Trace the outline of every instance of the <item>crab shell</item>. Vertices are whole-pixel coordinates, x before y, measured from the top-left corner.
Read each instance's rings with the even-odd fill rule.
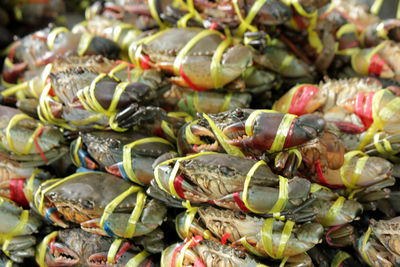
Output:
[[[82,229],[102,235],[111,235],[110,231],[100,228],[100,220],[107,205],[114,199],[132,187],[132,185],[124,180],[110,174],[97,172],[89,172],[87,173],[80,173],[73,178],[62,183],[44,194],[44,206],[46,210],[52,207],[57,209],[54,215],[49,217],[56,223],[65,228],[69,226],[67,222],[81,224]],[[166,213],[166,208],[158,202],[154,200],[146,199],[142,213],[136,225],[136,230],[133,236],[137,236],[149,233],[160,225]],[[113,235],[124,237],[126,227],[132,211],[136,205],[137,192],[126,197],[117,207],[109,218],[105,222]],[[51,182],[41,189],[45,190],[46,186],[51,186]],[[59,214],[63,216],[64,220],[58,218]]]
[[[256,267],[258,264],[254,258],[244,252],[225,245],[209,240],[204,240],[185,251],[184,259],[183,260],[184,266],[191,266],[197,264],[196,266],[233,266],[252,267]],[[161,262],[161,267],[176,267],[180,256],[180,252],[177,252],[178,248],[185,243],[177,243],[170,246],[163,251]]]
[[[382,244],[392,253],[398,257],[400,257],[400,217],[396,217],[389,220],[378,220],[380,221],[371,220],[371,226],[372,230]]]
[[[105,237],[86,232],[78,228],[72,228],[74,229],[69,229],[58,231],[57,236],[52,240],[46,249],[45,258],[45,262],[49,267],[64,266],[88,266],[92,267],[111,266],[107,261],[107,254],[113,242],[114,238]],[[132,249],[132,242],[125,241],[119,249],[114,259],[115,262],[112,266],[119,267],[125,266],[130,259],[139,253]],[[149,259],[145,259],[139,266],[145,266]]]
[[[241,243],[240,239],[246,236],[246,239],[261,255],[268,256],[263,247],[261,239],[262,234],[261,231],[264,219],[248,215],[240,212],[228,210],[223,210],[212,207],[199,208],[200,219],[208,229],[220,240],[224,235],[229,234],[227,240],[231,242],[233,247],[243,250],[246,250]],[[293,230],[283,252],[283,257],[298,255],[308,250],[321,241],[322,236],[324,229],[319,223],[307,223],[302,225],[298,225]],[[283,228],[284,223],[275,220],[273,230],[273,251],[276,253]],[[178,223],[178,226],[184,226],[184,219],[180,220],[178,215],[177,221],[183,223],[183,225]],[[181,236],[185,236],[184,231],[180,231]],[[178,230],[183,230],[183,227],[177,227]]]
[[[205,90],[215,88],[214,82],[212,78],[211,69],[212,57],[217,48],[223,40],[222,35],[218,34],[212,34],[200,39],[190,50],[183,59],[180,67],[185,76],[185,80],[181,77],[172,79],[171,81],[185,87],[190,87],[186,80],[188,80],[193,84]],[[143,51],[150,59],[156,67],[167,71],[173,73],[175,59],[178,54],[185,45],[194,37],[204,29],[199,28],[173,28],[165,31],[154,39],[143,45]],[[252,64],[252,57],[251,50],[247,47],[240,45],[235,45],[226,50],[222,57],[219,78],[221,87],[240,77],[244,70]],[[132,54],[134,54],[138,46],[132,46]]]

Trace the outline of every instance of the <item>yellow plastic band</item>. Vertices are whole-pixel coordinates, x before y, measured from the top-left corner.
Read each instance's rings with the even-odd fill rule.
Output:
[[[71,159],[72,159],[74,164],[78,167],[81,167],[82,165],[79,157],[78,152],[82,144],[82,139],[80,135],[77,139],[76,139],[74,148],[72,152],[72,156]]]
[[[12,267],[13,265],[13,261],[9,260],[7,260],[5,267]]]
[[[52,50],[53,50],[54,45],[56,37],[58,36],[58,34],[65,32],[69,32],[69,30],[67,28],[63,27],[56,27],[50,32],[47,38],[47,45],[51,51]]]
[[[400,2],[398,2],[396,16],[397,19],[400,19]]]
[[[79,56],[83,56],[87,50],[93,38],[94,37],[90,34],[84,33],[81,37],[78,46],[77,51],[77,55]]]
[[[151,254],[146,251],[143,251],[141,252],[133,257],[133,258],[129,260],[125,266],[126,267],[138,267],[147,257],[151,255]]]
[[[40,267],[47,267],[47,265],[45,262],[45,257],[46,251],[51,240],[57,236],[58,232],[59,231],[53,231],[53,232],[47,235],[39,245],[37,248],[36,253],[35,252],[36,256],[35,257],[36,261]]]
[[[289,191],[288,186],[288,179],[283,177],[279,175],[279,196],[277,201],[270,211],[268,212],[271,213],[278,213],[284,210],[288,200],[288,195]]]
[[[37,134],[41,129],[42,125],[39,123],[37,123],[38,125],[35,130],[26,142],[26,143],[23,150],[21,151],[17,151],[14,146],[13,143],[11,136],[11,130],[19,121],[27,119],[30,120],[35,121],[34,119],[25,114],[15,114],[11,119],[6,129],[6,137],[8,144],[10,148],[14,153],[18,155],[29,154],[30,151],[32,147],[35,137]]]
[[[141,68],[140,59],[142,51],[142,45],[140,44],[145,44],[149,43],[157,38],[166,32],[166,30],[161,30],[154,34],[146,37],[136,42],[132,43],[129,47],[128,51],[128,55],[130,60],[136,67],[137,68]],[[137,48],[134,54],[133,55],[133,51],[132,51],[135,46],[137,46]]]
[[[282,151],[284,147],[285,141],[287,137],[293,122],[297,117],[296,115],[289,114],[285,114],[279,126],[275,137],[270,149],[267,151],[271,153],[275,152]]]
[[[151,15],[155,21],[156,21],[160,28],[161,29],[167,28],[166,27],[166,26],[161,20],[157,11],[156,7],[155,0],[149,0],[148,3],[148,4],[150,11]]]
[[[29,210],[22,210],[19,221],[18,222],[14,228],[9,232],[4,235],[6,237],[12,237],[21,235],[25,229],[29,218]]]
[[[265,109],[260,109],[252,112],[246,120],[245,125],[245,131],[247,136],[252,136],[253,134],[253,128],[256,118],[262,113],[277,113],[277,111]]]
[[[31,203],[33,200],[33,193],[34,179],[37,174],[41,172],[41,170],[37,169],[35,169],[32,174],[28,179],[27,185],[26,188],[26,196],[27,200]]]
[[[339,250],[339,251],[335,256],[332,261],[331,266],[332,267],[338,267],[347,259],[351,257],[349,254],[343,251]]]
[[[109,249],[107,256],[107,263],[115,264],[115,257],[121,244],[123,240],[124,239],[118,238],[114,240]]]
[[[4,90],[0,92],[0,93],[3,97],[7,97],[15,94],[20,91],[26,90],[28,87],[28,82],[25,82],[18,84]]]
[[[214,122],[207,114],[203,113],[203,117],[207,120],[215,136],[221,145],[227,153],[231,155],[244,157],[244,155],[239,148],[233,145],[227,143],[225,140],[228,139],[222,131],[218,128]]]
[[[311,185],[310,192],[313,193],[314,193],[320,190],[325,190],[330,192],[332,190],[329,188],[315,183],[311,183]]]
[[[273,233],[273,228],[274,218],[269,218],[265,220],[264,221],[262,227],[261,233],[262,239],[262,244],[266,253],[271,257],[275,259],[278,259],[283,258],[283,254],[286,246],[291,234],[293,228],[295,224],[293,221],[288,220],[285,224],[284,228],[282,232],[278,249],[276,253],[273,253],[273,239],[272,241]]]
[[[174,187],[174,180],[179,169],[179,162],[183,160],[192,159],[203,155],[216,154],[216,152],[203,152],[183,157],[167,160],[157,165],[154,171],[154,173],[155,179],[159,187],[164,191],[169,194],[172,194],[177,197],[180,198],[176,191]],[[175,164],[172,170],[168,181],[169,185],[169,191],[165,188],[163,186],[161,182],[158,174],[160,166],[172,163],[175,162]]]
[[[219,112],[223,112],[229,110],[229,105],[231,101],[232,97],[232,92],[227,93],[224,97],[224,101],[219,111]]]
[[[44,197],[47,192],[55,188],[61,184],[78,177],[83,176],[89,174],[91,174],[91,172],[82,172],[80,173],[76,173],[62,179],[54,179],[48,180],[44,182],[40,185],[39,189],[35,194],[35,204],[39,212],[44,216],[43,208],[44,202]],[[55,182],[55,183],[43,190],[41,188],[51,182]],[[37,205],[37,200],[36,195],[40,193],[40,203],[41,204]]]
[[[339,44],[337,41],[335,44],[335,54],[339,55],[343,55],[350,56],[357,54],[360,50],[360,48],[359,47],[347,48],[348,49],[339,50]]]
[[[338,39],[341,38],[344,34],[353,33],[357,34],[357,29],[355,24],[347,23],[349,24],[345,24],[339,28],[340,29],[336,32],[336,36]]]
[[[191,130],[191,125],[197,123],[198,121],[199,120],[195,120],[190,123],[190,124],[185,127],[185,135],[188,143],[191,144],[195,144],[199,145],[202,144],[206,144],[201,139],[193,134]]]
[[[373,4],[370,9],[370,12],[375,15],[377,15],[379,12],[383,3],[383,0],[375,0]]]
[[[356,150],[355,151],[351,151],[346,153],[344,156],[344,163],[340,170],[341,179],[343,183],[346,187],[348,189],[353,189],[355,188],[364,168],[365,165],[369,157],[364,153],[362,151]],[[347,169],[350,162],[353,157],[358,156],[356,155],[361,155],[362,157],[358,159],[350,182],[348,182],[346,176],[345,177],[346,169]]]
[[[176,75],[180,75],[180,69],[182,62],[184,58],[187,54],[193,47],[196,43],[197,43],[202,39],[209,35],[216,34],[220,35],[220,33],[216,31],[204,30],[197,34],[189,41],[187,43],[179,52],[175,59],[173,67],[174,67],[174,71]]]
[[[125,231],[125,237],[130,238],[132,238],[135,232],[137,223],[139,220],[143,210],[146,202],[147,196],[143,191],[139,191],[137,194],[135,207],[129,218],[127,227]]]
[[[177,267],[183,267],[183,262],[185,255],[186,250],[190,247],[193,242],[194,242],[193,239],[190,239],[182,248],[180,252],[180,254],[177,260]]]
[[[290,1],[293,6],[300,15],[309,19],[311,20],[307,29],[308,33],[308,39],[311,46],[317,50],[317,53],[320,53],[322,51],[323,47],[318,35],[314,30],[314,26],[316,25],[318,17],[318,10],[316,10],[312,13],[307,13],[303,8],[299,2],[298,0],[292,0]]]
[[[371,233],[371,227],[369,227],[363,238],[361,250],[362,250],[362,255],[364,259],[370,267],[371,265],[372,267],[372,264],[367,255],[366,250],[366,245]]]
[[[128,32],[134,31],[135,33],[136,29],[132,25],[124,23],[122,23],[113,28],[112,36],[112,40],[115,42],[120,43],[119,40],[121,35],[124,30],[131,30]]]
[[[134,193],[138,192],[142,190],[142,188],[138,186],[131,186],[131,187],[112,200],[105,208],[103,212],[103,214],[100,220],[100,228],[103,229],[104,223],[112,213],[117,206],[126,198],[130,195]]]
[[[281,63],[281,66],[279,67],[279,71],[283,71],[284,70],[292,63],[295,58],[293,55],[287,54],[289,55],[286,55]]]
[[[165,134],[171,138],[171,139],[176,141],[177,139],[177,138],[174,133],[172,129],[168,123],[164,120],[162,120],[161,124],[161,128]]]
[[[257,0],[252,6],[250,10],[245,19],[242,18],[237,2],[237,0],[232,0],[236,14],[241,22],[235,34],[237,38],[238,37],[242,37],[244,33],[247,29],[254,32],[258,31],[259,30],[255,27],[251,25],[252,22],[255,17],[264,4],[265,4],[266,0]]]
[[[143,183],[139,181],[132,168],[132,158],[131,151],[134,147],[142,144],[154,142],[167,144],[173,147],[173,145],[168,141],[162,138],[158,137],[150,137],[148,138],[144,138],[133,142],[124,146],[123,149],[123,167],[127,175],[130,179],[131,181],[140,185],[143,185]]]
[[[331,207],[327,213],[325,217],[322,221],[321,224],[326,227],[328,226],[332,226],[332,224],[335,220],[337,216],[340,212],[342,208],[345,198],[341,196],[338,197],[338,198]]]
[[[42,93],[39,98],[39,104],[37,108],[37,112],[40,120],[45,123],[53,124],[70,130],[77,130],[73,127],[72,127],[65,122],[65,120],[56,118],[53,116],[49,102],[51,98],[48,94],[49,94],[51,88],[51,84],[49,83],[44,88]]]
[[[383,129],[385,125],[385,122],[389,120],[399,111],[400,107],[400,97],[394,97],[387,105],[380,110],[379,105],[384,94],[387,93],[391,94],[390,91],[385,90],[381,90],[374,94],[372,105],[372,111],[373,123],[368,130],[359,145],[360,151],[364,146],[370,142],[376,132]]]
[[[393,150],[393,149],[390,142],[385,138],[384,137],[381,141],[380,137],[383,133],[381,132],[374,135],[374,144],[377,150],[380,154],[386,155],[390,158],[389,159],[395,162],[398,161],[398,157],[397,157],[393,155],[397,154],[397,151]]]
[[[231,39],[227,38],[219,44],[219,45],[215,51],[211,61],[211,74],[214,85],[214,88],[218,89],[223,87],[223,82],[221,79],[222,74],[221,69],[221,61],[224,51],[228,48],[231,43]]]
[[[249,244],[247,240],[247,236],[242,237],[240,240],[239,240],[243,246],[244,246],[246,250],[248,250],[250,253],[262,258],[263,256],[264,258],[264,255],[258,252],[253,246]]]
[[[385,30],[385,23],[383,22],[381,22],[377,25],[376,29],[378,37],[379,37],[383,39],[389,40],[389,36],[388,38],[386,31]]]
[[[184,224],[184,231],[186,235],[186,238],[190,238],[191,237],[190,232],[190,227],[199,208],[195,207],[191,207],[185,212],[187,213],[186,216]]]
[[[258,211],[250,207],[250,206],[247,200],[248,194],[248,190],[250,183],[252,177],[258,168],[262,165],[266,165],[266,163],[262,160],[260,160],[252,166],[252,167],[247,174],[246,177],[242,194],[243,194],[243,202],[248,210],[249,210],[254,213],[263,213],[262,211]]]

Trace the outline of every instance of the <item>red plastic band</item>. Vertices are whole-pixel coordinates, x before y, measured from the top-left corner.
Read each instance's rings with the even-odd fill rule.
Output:
[[[317,172],[318,177],[321,183],[325,185],[329,185],[326,180],[324,176],[324,174],[321,166],[320,159],[318,159],[315,163],[315,168]]]
[[[289,113],[294,114],[299,116],[304,114],[304,110],[309,101],[313,98],[314,95],[318,92],[319,88],[314,86],[305,85],[298,88],[293,96],[291,104],[289,108]]]
[[[307,29],[307,25],[304,23],[303,18],[302,16],[295,14],[296,15],[292,15],[294,16],[292,17],[297,26],[300,30],[304,30]]]
[[[240,192],[234,192],[233,195],[233,197],[236,203],[243,212],[250,213],[250,210],[248,210],[244,203],[241,199],[240,196]]]
[[[152,258],[150,258],[146,266],[147,267],[151,267],[152,262]]]
[[[18,178],[14,179],[10,179],[9,185],[10,191],[10,196],[11,200],[15,201],[15,202],[24,207],[29,207],[29,203],[25,196],[25,194],[23,190],[24,186],[25,178]]]
[[[41,134],[45,128],[43,125],[36,134],[34,138],[34,141],[37,149],[38,149],[41,156],[45,163],[49,162],[48,161],[45,156],[41,148],[40,147],[37,139]]]
[[[221,238],[221,244],[224,245],[226,244],[228,239],[229,239],[230,235],[229,233],[224,233]]]
[[[297,119],[293,120],[293,121],[291,125],[288,133],[285,139],[284,145],[283,148],[287,148],[288,144],[289,144],[291,139],[293,135],[293,131],[295,123]]]
[[[182,183],[184,179],[181,175],[177,175],[174,180],[174,186],[175,190],[179,196],[180,197],[183,199],[185,199],[184,194],[182,187]]]
[[[131,246],[131,243],[129,242],[124,242],[120,249],[116,255],[115,258],[115,262],[119,262],[118,261],[123,255]]]
[[[201,88],[199,87],[192,82],[185,74],[183,70],[182,64],[179,69],[180,75],[183,79],[189,86],[191,88],[196,91],[206,91],[209,89]]]
[[[218,24],[216,22],[212,22],[209,28],[210,31],[215,30],[217,28]]]
[[[150,64],[151,61],[148,55],[142,55],[140,58],[140,60],[141,68],[145,70],[152,68],[150,66]]]
[[[372,56],[368,69],[368,75],[373,74],[377,74],[375,75],[380,76],[381,72],[382,72],[383,68],[386,63],[380,56],[379,54],[374,54],[376,55]]]
[[[355,113],[361,120],[364,126],[364,130],[365,130],[369,128],[373,122],[372,111],[372,104],[374,93],[375,92],[371,92],[365,97],[364,93],[360,92],[359,92],[356,97],[355,106]]]
[[[345,224],[339,225],[331,227],[327,232],[325,237],[326,241],[329,244],[327,245],[338,247],[345,247],[345,245],[341,244],[336,244],[331,242],[332,239],[329,237],[328,236],[329,234],[338,229],[339,229],[345,225],[347,225],[347,223]]]
[[[201,259],[202,258],[197,258],[194,264],[194,267],[206,267],[206,266]]]
[[[181,251],[181,250],[185,244],[183,244],[175,248],[171,261],[171,267],[175,267],[176,257],[178,252]]]

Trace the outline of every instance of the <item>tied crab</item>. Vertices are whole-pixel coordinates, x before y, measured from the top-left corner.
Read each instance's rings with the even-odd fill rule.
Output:
[[[104,64],[103,58],[98,60],[93,60],[100,65],[95,67],[72,64],[61,64],[61,68],[52,70],[50,74],[51,80],[44,88],[39,98],[38,113],[39,117],[44,121],[61,126],[68,129],[85,128],[104,128],[110,126],[116,130],[123,131],[117,125],[113,124],[113,119],[116,115],[118,111],[128,107],[134,107],[136,111],[145,115],[147,110],[150,111],[156,107],[141,105],[147,105],[152,103],[157,96],[156,87],[162,87],[160,73],[150,70],[143,72],[136,69],[132,69],[130,64],[123,62],[114,62],[118,64],[113,66],[111,62]],[[99,73],[99,69],[104,69],[103,65],[109,69],[108,73]]]
[[[0,196],[0,213],[3,221],[0,226],[0,244],[3,245],[2,249],[13,261],[21,263],[26,258],[32,257],[35,255],[34,246],[36,243],[36,238],[32,235],[39,232],[39,229],[42,224],[42,220],[31,211],[23,209],[13,202]]]
[[[46,28],[29,35],[14,43],[6,59],[3,70],[3,78],[6,83],[11,84],[15,83],[25,70],[36,70],[40,67],[45,65],[53,61],[61,55],[65,55],[72,53],[79,56],[86,55],[102,55],[108,58],[117,58],[120,52],[119,45],[110,40],[101,37],[93,36],[86,34],[76,34],[69,32],[69,30],[63,27],[57,27],[52,29]]]
[[[245,212],[265,213],[272,212],[280,212],[284,210],[293,209],[302,204],[309,194],[310,188],[310,182],[305,179],[297,178],[289,180],[281,176],[274,174],[264,162],[246,158],[224,154],[205,152],[182,158],[176,158],[165,161],[157,165],[154,172],[155,179],[152,183],[154,189],[163,190],[169,195],[169,198],[174,197],[179,199],[188,200],[193,203],[208,203],[234,210],[241,210]]]
[[[94,131],[86,133],[82,132],[80,137],[74,140],[71,145],[70,155],[77,167],[84,167],[90,169],[96,169],[105,170],[110,173],[127,180],[135,182],[139,184],[149,184],[154,177],[152,166],[156,158],[175,149],[173,145],[166,140],[159,137],[151,137],[132,131],[122,133],[114,132]]]
[[[94,172],[84,172],[82,173],[77,173],[63,179],[54,179],[43,182],[35,192],[34,203],[40,213],[53,223],[65,228],[69,227],[72,223],[79,224],[83,230],[106,236],[116,236],[130,238],[145,235],[150,233],[158,227],[163,221],[167,209],[159,202],[148,198],[140,187],[131,185],[130,183],[112,175],[106,173]]]
[[[287,148],[293,148],[315,138],[322,133],[325,126],[325,122],[321,117],[314,115],[308,115],[297,117],[289,114],[277,113],[273,111],[265,110],[237,109],[236,110],[224,112],[216,114],[199,114],[200,119],[189,123],[181,128],[178,138],[178,147],[183,154],[203,151],[214,151],[225,152],[236,155],[242,155],[259,156],[270,153],[279,152]]]
[[[66,147],[62,145],[63,141],[63,137],[61,132],[58,128],[51,126],[46,126],[34,119],[16,109],[5,106],[0,106],[0,154],[3,160],[7,161],[19,167],[34,167],[42,165],[48,165],[63,156],[67,152]]]
[[[229,245],[238,249],[244,250],[257,256],[277,258],[291,257],[305,252],[320,242],[324,231],[323,227],[317,223],[308,223],[295,225],[293,221],[282,222],[271,218],[265,219],[252,216],[235,211],[218,209],[211,207],[199,208],[195,208],[179,215],[176,220],[176,227],[180,236],[186,238],[191,238],[191,236],[201,235],[205,238],[220,241],[224,244],[229,241]],[[284,243],[280,243],[282,233],[289,234],[289,238]],[[265,236],[267,235],[273,235],[269,241]],[[200,218],[195,220],[196,211]]]
[[[50,267],[63,266],[83,266],[100,267],[113,266],[117,267],[128,266],[135,263],[139,266],[148,266],[152,261],[151,253],[144,250],[142,251],[136,246],[136,242],[128,241],[123,241],[119,239],[114,239],[109,237],[105,237],[86,232],[78,228],[72,228],[53,232],[44,237],[43,241],[37,246],[36,262],[42,267],[46,266]]]
[[[338,132],[345,145],[348,150],[364,149],[370,153],[375,153],[378,149],[381,154],[391,157],[396,153],[396,136],[398,129],[398,111],[397,113],[399,97],[389,90],[382,90],[381,84],[375,80],[370,80],[355,78],[352,79],[336,80],[329,80],[323,83],[318,86],[306,84],[297,86],[293,88],[279,100],[274,104],[274,109],[281,112],[287,112],[298,115],[310,113],[322,114],[329,126],[328,128]]]
[[[169,79],[171,82],[184,87],[189,87],[198,91],[203,91],[215,88],[222,88],[240,78],[242,73],[252,64],[252,54],[250,48],[244,46],[239,44],[228,48],[231,40],[226,38],[220,33],[216,31],[205,30],[198,28],[186,28],[178,29],[174,28],[161,31],[140,40],[132,44],[129,49],[129,56],[132,62],[137,66],[141,66],[141,62],[146,64],[150,67],[163,70],[175,76]]]

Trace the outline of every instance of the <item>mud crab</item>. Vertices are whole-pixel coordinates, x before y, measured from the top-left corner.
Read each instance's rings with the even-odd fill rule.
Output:
[[[136,236],[146,235],[156,229],[162,222],[166,213],[166,209],[159,201],[148,199],[142,189],[112,175],[106,173],[94,172],[84,172],[82,173],[77,173],[63,179],[49,180],[41,184],[35,192],[34,201],[36,207],[40,213],[53,223],[66,228],[72,223],[80,224],[83,230],[106,236],[117,236],[130,238]]]

